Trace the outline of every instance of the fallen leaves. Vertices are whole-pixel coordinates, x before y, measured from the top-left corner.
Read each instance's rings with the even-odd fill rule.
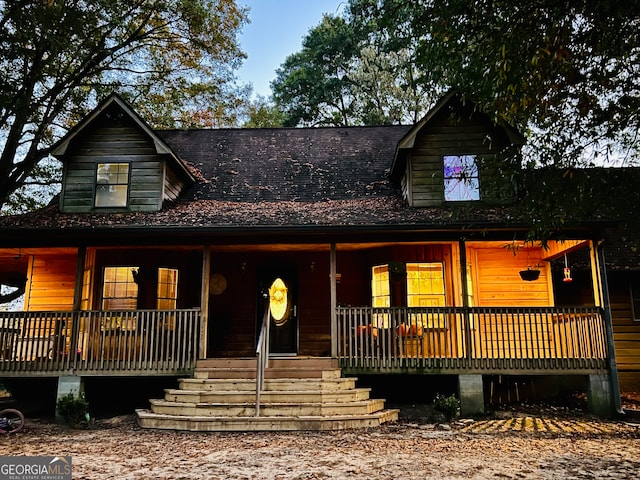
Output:
[[[199,433],[145,430],[138,428],[132,417],[126,416],[114,421],[101,421],[91,430],[71,430],[45,423],[28,422],[24,430],[17,435],[0,437],[0,451],[7,455],[43,455],[60,454],[73,456],[74,479],[240,479],[314,480],[359,478],[373,480],[396,478],[500,478],[541,479],[565,478],[580,474],[585,478],[628,478],[640,470],[640,427],[623,423],[529,417],[454,423],[451,432],[416,424],[394,424],[376,429],[329,432],[247,433]],[[515,428],[501,430],[507,423]],[[558,430],[554,435],[550,426]]]

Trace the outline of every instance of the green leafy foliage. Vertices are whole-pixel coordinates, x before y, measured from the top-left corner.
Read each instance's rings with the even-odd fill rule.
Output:
[[[427,83],[416,81],[423,75],[415,61],[415,53],[407,42],[403,45],[385,43],[389,32],[377,30],[378,22],[348,12],[341,16],[325,15],[319,25],[313,28],[303,40],[302,50],[289,56],[277,71],[277,77],[272,83],[273,99],[285,115],[285,125],[319,125],[338,126],[404,123],[417,121],[432,99],[442,92],[423,88]]]
[[[258,98],[250,103],[248,110],[248,118],[243,125],[244,128],[272,128],[284,126],[286,120],[285,115],[277,106],[262,97],[258,96]]]
[[[248,96],[248,89],[236,86],[233,72],[244,56],[237,44],[237,33],[246,20],[246,11],[236,5],[235,0],[142,0],[134,2],[119,0],[92,0],[84,2],[25,0],[0,0],[0,207],[4,205],[11,194],[27,184],[41,184],[43,180],[31,172],[48,154],[53,143],[82,118],[104,96],[114,91],[120,92],[153,127],[211,126],[234,125],[239,122],[240,107]],[[23,203],[20,198],[14,198],[14,203]],[[48,177],[49,184],[57,179]]]
[[[59,398],[56,404],[58,414],[62,416],[70,427],[76,427],[81,425],[89,420],[89,405],[82,393],[77,396],[72,393],[68,393]]]
[[[482,168],[495,174],[483,179],[482,190],[497,198],[507,184],[515,188],[518,205],[530,220],[529,238],[544,239],[577,218],[583,220],[625,218],[631,205],[639,204],[638,189],[598,181],[594,178],[575,173],[579,168],[597,166],[638,166],[640,158],[640,0],[613,2],[606,0],[563,2],[554,1],[466,0],[349,0],[339,17],[328,17],[306,37],[301,51],[287,58],[272,85],[275,103],[285,112],[289,125],[306,124],[348,125],[382,123],[413,123],[446,91],[454,87],[471,107],[488,115],[490,120],[515,127],[528,140],[521,151],[499,156],[498,162],[487,160]],[[523,183],[522,168],[531,172]],[[633,212],[626,223],[635,225]]]
[[[454,395],[446,396],[442,394],[437,393],[434,399],[433,403],[436,410],[442,413],[445,417],[447,421],[451,421],[451,420],[459,415],[460,409],[460,402],[458,398]]]
[[[416,3],[408,18],[415,33],[419,61],[424,67],[439,74],[441,83],[457,88],[476,103],[477,107],[498,121],[505,121],[521,129],[529,137],[529,147],[524,153],[525,162],[534,165],[577,166],[638,159],[638,151],[640,67],[640,1],[625,2],[593,1],[559,2],[545,0],[533,2],[444,0]],[[389,2],[376,2],[381,15],[393,18],[397,13],[383,7]]]
[[[620,2],[598,1],[558,2],[551,0],[516,2],[505,0],[453,0],[408,2],[400,0],[350,0],[341,16],[327,16],[305,38],[301,51],[287,58],[272,85],[275,101],[287,114],[289,123],[348,124],[393,123],[403,118],[397,109],[407,112],[424,112],[442,92],[454,87],[497,122],[507,122],[524,132],[530,141],[522,156],[525,166],[585,166],[615,161],[627,165],[638,160],[638,136],[640,124],[640,1]],[[402,100],[402,92],[411,96]]]

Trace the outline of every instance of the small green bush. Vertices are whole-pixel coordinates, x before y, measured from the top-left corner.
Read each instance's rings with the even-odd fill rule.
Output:
[[[451,421],[451,420],[459,415],[460,407],[460,402],[456,396],[452,395],[447,397],[439,393],[435,397],[433,403],[436,410],[442,413],[445,417],[447,421]]]
[[[89,405],[82,393],[75,397],[73,393],[68,393],[58,399],[56,406],[57,406],[57,411],[65,420],[70,427],[75,427],[79,426],[84,422],[88,422],[89,418]]]

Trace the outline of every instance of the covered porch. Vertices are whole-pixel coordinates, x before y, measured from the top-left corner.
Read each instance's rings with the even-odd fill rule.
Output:
[[[278,278],[284,284],[286,320],[271,318],[270,357],[328,357],[336,359],[344,374],[450,374],[466,378],[490,375],[582,375],[611,378],[616,373],[597,245],[583,239],[551,243],[547,246],[521,244],[510,250],[505,240],[392,240],[381,238],[377,242],[237,244],[229,245],[129,247],[29,250],[27,298],[24,311],[0,312],[0,374],[4,376],[192,376],[202,359],[255,357],[264,309],[270,305],[269,292]],[[583,263],[569,294],[563,265]],[[533,266],[539,270],[537,280],[523,280],[518,273]],[[64,298],[68,309],[54,307],[53,298]],[[60,284],[54,297],[46,287],[53,283]],[[156,305],[158,309],[138,307]]]

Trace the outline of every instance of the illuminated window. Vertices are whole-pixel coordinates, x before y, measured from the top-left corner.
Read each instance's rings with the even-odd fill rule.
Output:
[[[372,290],[372,307],[390,307],[391,302],[389,280],[389,265],[381,265],[372,267],[372,282],[371,286]],[[385,328],[389,326],[389,314],[374,314],[373,323],[378,327]]]
[[[178,286],[178,270],[169,268],[159,268],[158,271],[157,298],[157,310],[174,310],[177,308]]]
[[[81,310],[90,310],[90,300],[91,278],[91,269],[85,269],[83,273],[82,293],[81,300]]]
[[[130,165],[127,163],[99,163],[96,170],[95,207],[127,207],[129,183],[129,171]]]
[[[473,272],[472,265],[467,263],[466,269],[467,275],[466,273],[467,291],[468,306],[471,307],[475,306],[475,302],[473,276],[472,278]]]
[[[446,201],[472,201],[480,199],[478,169],[475,155],[459,155],[454,156],[443,156],[444,174],[444,197]]]
[[[442,263],[407,263],[406,267],[407,277],[407,307],[440,307],[446,304],[444,273],[444,268]],[[411,319],[411,324],[416,324],[422,327],[434,328],[442,328],[446,324],[443,315],[432,313],[422,313],[420,314],[412,314]]]
[[[102,310],[134,310],[137,308],[138,286],[134,281],[132,273],[138,267],[128,266],[122,266],[118,267],[105,267],[104,274],[102,301]]]
[[[372,307],[390,307],[389,269],[388,265],[382,265],[380,266],[374,266],[372,270]]]

